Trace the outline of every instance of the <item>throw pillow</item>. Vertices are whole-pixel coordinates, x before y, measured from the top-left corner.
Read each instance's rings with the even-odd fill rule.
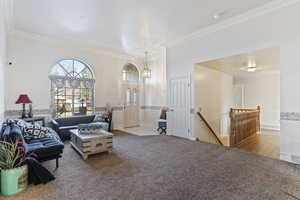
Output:
[[[101,113],[100,114],[96,114],[94,120],[92,121],[97,122],[105,122],[105,115]]]
[[[60,140],[60,139],[56,132],[52,129],[47,127],[43,127],[38,124],[34,124],[28,123],[23,120],[19,119],[8,119],[5,124],[15,124],[19,126],[22,131],[23,136],[26,142],[34,139],[47,138],[51,138],[55,139]]]
[[[46,134],[44,135],[48,138],[52,138],[58,140],[60,140],[60,138],[56,132],[52,129],[48,127],[43,127],[43,129],[44,129]]]
[[[40,126],[35,124],[29,124],[31,125],[27,125],[24,129],[24,136],[25,140],[39,139],[42,138],[49,137],[48,133],[47,132],[46,128]]]
[[[23,132],[24,130],[24,128],[29,125],[31,124],[29,123],[28,123],[21,119],[8,119],[6,123],[9,124],[14,124],[18,125],[21,129]]]

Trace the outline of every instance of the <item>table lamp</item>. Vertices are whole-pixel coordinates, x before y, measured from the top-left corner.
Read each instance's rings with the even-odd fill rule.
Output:
[[[23,107],[22,116],[20,117],[25,118],[26,118],[25,105],[26,104],[31,104],[32,102],[29,98],[27,94],[21,94],[16,102],[16,104],[23,104]]]

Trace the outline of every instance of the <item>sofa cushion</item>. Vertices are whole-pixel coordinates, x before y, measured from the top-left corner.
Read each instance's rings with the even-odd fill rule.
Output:
[[[95,122],[91,124],[96,124],[102,128],[100,129],[106,130],[104,131],[108,131],[109,127],[109,124],[106,122]]]
[[[95,117],[95,115],[83,115],[79,116],[74,116],[70,117],[60,118],[55,119],[55,121],[59,124],[60,128],[62,126],[73,126],[83,123],[88,123],[93,122],[93,121]]]
[[[87,135],[90,131],[91,133],[96,131],[97,133],[97,130],[102,129],[106,131],[108,131],[109,124],[106,122],[94,122],[92,123],[84,124],[80,124],[78,125],[78,129],[83,133],[87,133]]]
[[[3,127],[1,131],[1,140],[6,139],[2,137],[4,133],[10,135],[14,135],[21,138],[26,153],[33,153],[37,155],[38,160],[42,162],[45,161],[60,158],[63,151],[64,145],[60,139],[57,134],[53,129],[46,127],[34,126],[31,124],[22,122],[18,123],[13,120],[9,120],[5,123],[3,123]],[[44,131],[42,139],[41,137],[40,130]],[[26,127],[28,132],[26,133],[21,129],[26,129]],[[29,139],[27,140],[23,139],[26,135]],[[34,136],[38,135],[38,137]]]
[[[28,143],[26,145],[26,152],[29,153],[35,153],[38,157],[38,159],[43,159],[44,157],[48,157],[52,155],[56,155],[62,153],[64,146],[64,145],[62,142],[55,139],[49,138],[45,138],[41,139],[32,140]]]
[[[70,129],[66,129],[68,130],[63,130],[59,131],[59,136],[62,141],[70,140],[71,138],[71,133]]]

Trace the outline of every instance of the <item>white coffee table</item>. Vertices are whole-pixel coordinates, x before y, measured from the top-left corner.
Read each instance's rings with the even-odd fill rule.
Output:
[[[87,159],[89,155],[91,155],[103,152],[107,152],[111,151],[113,144],[113,134],[104,130],[100,130],[99,133],[91,134],[80,134],[78,130],[74,129],[75,130],[71,130],[71,139],[70,143],[71,145],[83,158],[85,160]]]

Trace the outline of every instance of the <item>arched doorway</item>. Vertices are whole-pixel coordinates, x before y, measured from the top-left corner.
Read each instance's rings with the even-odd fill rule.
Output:
[[[134,127],[139,126],[139,84],[138,86],[139,80],[139,72],[136,66],[130,63],[124,66],[122,72],[123,83],[122,86],[124,106],[124,121],[123,119],[124,128]]]

